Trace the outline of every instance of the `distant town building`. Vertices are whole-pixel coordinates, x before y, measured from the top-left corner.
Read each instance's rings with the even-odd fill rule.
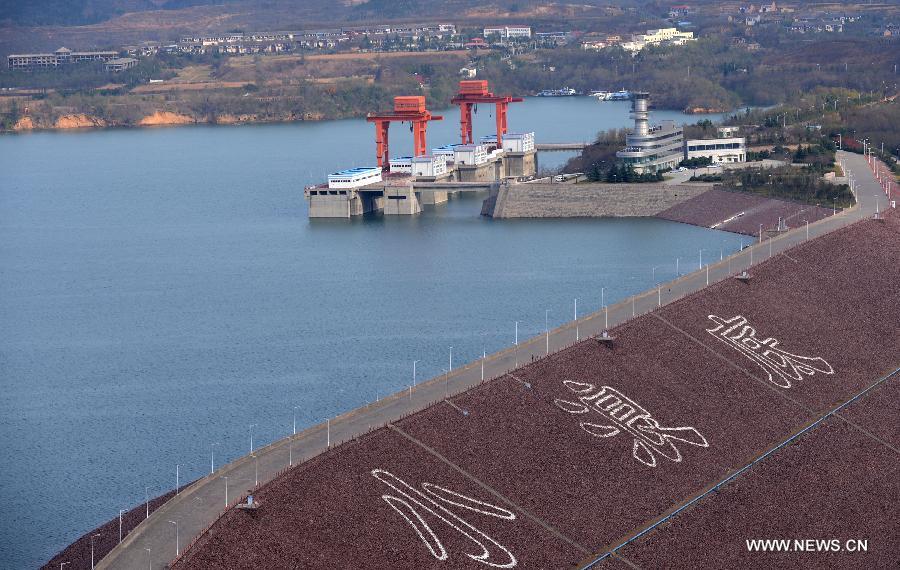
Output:
[[[540,32],[534,33],[535,39],[546,44],[550,44],[558,46],[569,44],[573,36],[573,32],[569,31],[564,31],[562,32]]]
[[[686,32],[678,31],[677,28],[648,29],[646,34],[637,34],[633,35],[631,41],[622,43],[622,48],[635,54],[647,46],[652,45],[682,45],[687,42],[695,40],[693,32]]]
[[[675,6],[671,6],[669,13],[669,18],[678,18],[686,16],[690,13],[690,6],[686,5],[677,5]]]
[[[138,45],[126,46],[121,49],[130,57],[147,57],[155,55],[163,49],[161,45],[157,42],[143,42]]]
[[[581,45],[583,50],[589,50],[598,51],[608,47],[608,43],[602,40],[584,40]]]
[[[107,72],[121,72],[136,66],[138,62],[138,59],[127,57],[125,58],[116,58],[103,63]]]
[[[532,35],[531,27],[527,26],[498,26],[494,27],[484,27],[483,34],[485,38],[494,35],[499,35],[502,39],[519,38],[530,38]]]
[[[117,51],[75,52],[64,47],[62,47],[51,53],[27,54],[12,54],[8,56],[8,68],[22,70],[45,69],[57,68],[65,65],[96,61],[107,61],[120,57]]]
[[[632,116],[634,120],[634,129],[626,135],[626,147],[615,154],[625,165],[633,167],[636,173],[651,173],[674,168],[683,160],[683,130],[672,121],[664,121],[659,125],[649,126],[649,92],[634,92],[632,96]]]
[[[477,69],[473,66],[467,66],[462,68],[461,67],[459,74],[464,78],[469,79],[474,79],[477,75]]]

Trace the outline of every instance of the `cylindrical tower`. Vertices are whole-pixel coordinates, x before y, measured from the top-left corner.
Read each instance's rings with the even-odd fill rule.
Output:
[[[634,120],[634,135],[641,136],[645,136],[649,134],[648,104],[649,96],[649,92],[634,92],[632,95],[632,111],[631,115]]]

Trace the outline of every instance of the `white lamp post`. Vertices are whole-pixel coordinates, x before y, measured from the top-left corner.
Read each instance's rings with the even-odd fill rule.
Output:
[[[94,554],[95,552],[94,543],[94,539],[101,536],[99,533],[91,535],[91,566],[92,570],[95,568]]]
[[[574,301],[574,318],[576,326],[576,341],[580,341],[580,334],[578,321],[577,304],[577,298],[575,298]]]
[[[215,443],[210,444],[211,450],[211,467],[210,474],[214,473],[215,468],[214,467],[214,447],[220,444],[219,442],[215,442]]]
[[[125,511],[127,510],[121,509],[119,511],[119,541],[117,542],[121,543],[122,541],[122,533],[123,521],[122,516]]]
[[[175,521],[171,521],[167,521],[175,526],[176,549],[176,556],[180,556],[180,546],[179,542],[178,523]]]
[[[545,308],[545,327],[546,349],[546,354],[549,355],[549,310]]]
[[[250,453],[252,454],[254,449],[253,444],[253,428],[258,424],[251,424],[249,425],[250,445]]]
[[[416,364],[421,361],[419,360],[414,360],[413,363],[413,386],[417,385],[416,384],[417,378]]]

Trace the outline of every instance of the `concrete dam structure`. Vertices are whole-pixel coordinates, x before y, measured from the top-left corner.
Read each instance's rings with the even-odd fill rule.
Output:
[[[326,183],[306,187],[304,193],[309,205],[309,218],[347,218],[380,211],[387,215],[412,215],[420,213],[422,204],[443,204],[452,193],[496,190],[499,181],[532,179],[537,170],[537,152],[533,133],[508,133],[507,106],[522,99],[509,96],[497,96],[488,91],[488,81],[474,81],[461,81],[459,94],[451,101],[461,107],[460,122],[461,144],[441,146],[427,151],[426,134],[428,122],[443,119],[427,111],[424,96],[403,96],[395,98],[393,112],[370,114],[366,120],[375,124],[376,159],[377,165],[351,168],[329,175]],[[389,148],[389,126],[394,122],[411,124],[414,141],[414,156],[391,158]],[[478,103],[496,105],[496,134],[482,138],[476,144],[472,130],[472,107]]]
[[[710,189],[709,184],[684,184],[674,185],[661,183],[621,184],[587,183],[574,184],[568,183],[525,183],[499,185],[484,202],[481,215],[497,218],[562,218],[585,217],[647,217],[654,216],[667,209],[702,194]]]

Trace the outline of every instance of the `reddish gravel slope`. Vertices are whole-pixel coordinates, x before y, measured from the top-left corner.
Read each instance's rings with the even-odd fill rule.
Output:
[[[444,562],[433,556],[415,530],[427,537],[433,548],[457,568],[486,568],[468,556],[483,553],[482,544],[490,554],[488,561],[502,565],[510,562],[510,553],[520,567],[535,568],[574,564],[581,555],[549,533],[518,510],[497,499],[491,493],[392,430],[384,429],[312,459],[264,487],[255,497],[262,506],[255,512],[232,509],[195,546],[178,568],[442,568]],[[452,504],[448,501],[469,505],[472,509]],[[406,519],[419,523],[415,529]],[[422,523],[434,532],[433,538]],[[501,514],[504,518],[485,513]]]
[[[813,206],[737,192],[731,192],[718,189],[713,189],[661,212],[655,217],[706,227],[712,227],[717,224],[717,229],[758,237],[760,223],[764,231],[775,229],[781,217],[789,227],[799,227],[807,221],[813,222],[833,214],[833,209]],[[735,218],[727,223],[721,223],[731,218]]]
[[[642,568],[840,568],[847,569],[896,568],[900,559],[900,535],[896,530],[896,509],[900,501],[900,455],[874,442],[864,434],[838,419],[831,419],[823,426],[811,432],[715,494],[623,549],[620,554]],[[797,539],[838,540],[839,552],[748,552],[747,539]],[[846,552],[846,540],[867,540],[868,551]]]
[[[882,567],[900,550],[895,522],[900,464],[896,376],[831,416],[835,407],[853,399],[900,363],[900,217],[886,222],[866,221],[800,246],[752,269],[750,282],[729,279],[617,328],[612,346],[590,339],[497,379],[306,462],[263,487],[256,497],[263,505],[255,512],[229,510],[175,566],[179,568],[393,568],[486,567],[485,561],[507,568],[566,568],[595,558],[624,543],[629,544],[596,567],[621,568],[632,562],[642,567],[708,568],[802,566]],[[747,553],[745,538],[869,538],[870,556],[802,556]],[[667,515],[687,504],[693,505],[670,520]],[[663,519],[649,534],[639,534]],[[708,491],[728,479],[720,491]]]

